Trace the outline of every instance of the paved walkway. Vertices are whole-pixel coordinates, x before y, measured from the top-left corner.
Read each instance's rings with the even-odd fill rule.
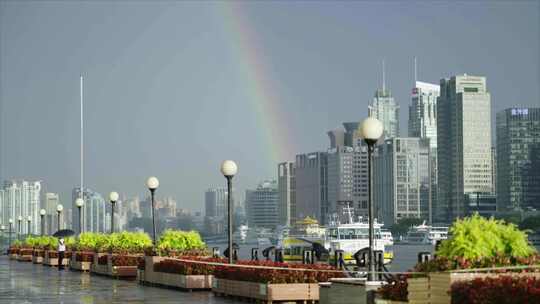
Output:
[[[201,303],[235,303],[227,299],[214,297],[211,292],[186,292],[139,285],[136,281],[115,280],[105,277],[67,270],[59,271],[55,268],[24,262],[10,261],[6,255],[0,257],[0,303],[82,303],[86,304],[97,303],[180,303],[184,304]]]

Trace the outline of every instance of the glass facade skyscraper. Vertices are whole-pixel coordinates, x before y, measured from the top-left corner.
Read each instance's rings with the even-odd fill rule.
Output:
[[[540,209],[540,169],[539,165],[540,145],[540,108],[509,108],[497,113],[496,119],[497,141],[496,145],[497,165],[497,206],[500,211],[506,211],[530,208]]]
[[[465,194],[472,193],[492,193],[491,148],[491,103],[490,94],[487,90],[485,77],[470,76],[465,74],[446,79],[442,79],[440,83],[440,95],[437,101],[437,132],[438,186],[437,203],[434,216],[434,221],[451,221],[466,214],[465,203]]]
[[[428,139],[412,138],[398,138],[386,139],[376,153],[374,171],[374,199],[379,210],[376,214],[387,225],[391,225],[404,218],[418,218],[430,221],[431,207],[431,192],[430,147]]]
[[[382,89],[378,89],[375,93],[374,98],[372,102],[368,107],[368,113],[369,117],[373,117],[381,121],[383,125],[384,138],[391,138],[399,136],[399,106],[392,95],[390,90],[384,88]]]

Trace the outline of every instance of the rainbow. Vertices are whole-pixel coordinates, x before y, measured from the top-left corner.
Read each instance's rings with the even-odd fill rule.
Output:
[[[274,82],[263,56],[265,50],[260,47],[254,27],[249,21],[239,1],[220,1],[224,15],[225,30],[232,36],[233,46],[237,49],[233,53],[238,55],[237,60],[239,64],[240,74],[245,77],[246,89],[259,125],[261,136],[268,146],[266,158],[274,164],[284,161],[294,160],[293,158],[298,151],[295,150],[289,135],[291,131],[286,128],[289,124],[277,91],[274,87]]]

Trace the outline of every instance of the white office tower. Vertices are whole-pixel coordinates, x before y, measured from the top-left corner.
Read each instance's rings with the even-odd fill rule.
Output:
[[[385,78],[384,61],[383,62],[383,78],[382,89],[377,89],[372,102],[368,107],[368,117],[374,117],[383,123],[383,139],[390,138],[399,137],[399,106],[392,95],[390,90],[386,88]]]
[[[295,221],[296,208],[295,195],[295,162],[284,162],[278,164],[278,180],[279,202],[279,221],[280,225],[287,226],[291,226]]]
[[[432,205],[436,207],[437,201],[437,114],[437,99],[440,94],[440,86],[424,82],[416,81],[412,93],[411,104],[409,108],[408,133],[409,137],[416,137],[429,140],[430,152],[431,159],[430,164],[431,177],[432,181],[431,186],[432,191],[431,197]]]
[[[19,228],[17,219],[21,216],[22,218],[20,229],[21,234],[36,234],[40,232],[39,212],[40,208],[41,181],[24,181],[26,180],[17,181],[13,180],[4,182],[4,188],[2,197],[0,201],[0,221],[3,225],[7,226],[10,218],[13,219],[13,233],[17,232]],[[28,215],[31,218],[30,225],[28,225]]]
[[[277,182],[274,180],[270,180],[261,182],[255,190],[246,190],[246,207],[249,227],[275,229],[279,224],[278,204],[279,200]]]
[[[472,76],[464,74],[447,79],[442,79],[440,83],[440,96],[437,101],[437,140],[438,174],[438,191],[437,204],[434,217],[436,221],[451,221],[466,214],[464,200],[466,194],[475,193],[492,193],[491,146],[491,105],[490,94],[487,90],[485,77]]]

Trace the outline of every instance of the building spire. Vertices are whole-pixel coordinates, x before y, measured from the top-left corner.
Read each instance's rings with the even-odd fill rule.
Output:
[[[383,58],[382,63],[382,87],[383,93],[386,89],[385,76],[385,61]]]
[[[417,78],[417,59],[415,55],[414,60],[414,80],[416,86]]]
[[[84,126],[83,119],[83,77],[81,73],[80,78],[80,198],[84,199],[83,192],[83,181],[84,183],[83,175],[84,177],[83,170],[84,170],[83,163],[84,151],[83,147],[84,141],[84,135],[83,131]]]

